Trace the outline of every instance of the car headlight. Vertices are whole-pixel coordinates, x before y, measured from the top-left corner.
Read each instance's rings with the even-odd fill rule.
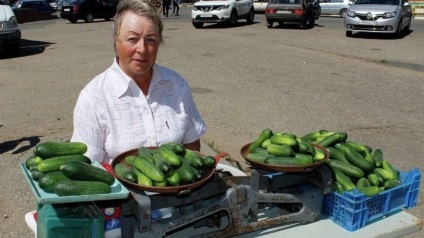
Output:
[[[397,12],[388,12],[384,14],[383,17],[384,18],[394,18],[396,16]]]
[[[192,10],[196,11],[199,10],[195,5],[194,7],[193,5]]]
[[[348,10],[347,15],[348,16],[352,18],[354,18],[356,14],[354,11],[352,11]]]
[[[13,28],[18,27],[18,23],[16,17],[11,17],[8,22],[8,26],[9,28]]]
[[[224,10],[229,8],[229,5],[222,5],[220,6],[216,9],[217,11]]]

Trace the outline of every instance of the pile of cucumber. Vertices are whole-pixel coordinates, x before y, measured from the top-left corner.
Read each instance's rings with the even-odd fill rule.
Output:
[[[270,129],[264,129],[256,139],[249,144],[248,152],[244,155],[250,161],[280,166],[307,166],[314,163],[319,162],[325,159],[326,155],[324,151],[317,147],[315,147],[308,141],[303,141],[295,135],[290,133],[274,132]]]
[[[340,194],[356,189],[367,196],[374,196],[385,190],[393,188],[402,184],[399,178],[399,171],[394,168],[388,161],[383,158],[383,154],[381,149],[377,149],[373,150],[370,146],[359,143],[348,139],[346,132],[334,132],[326,130],[322,130],[309,133],[301,137],[301,140],[307,142],[319,145],[327,149],[330,153],[330,158],[326,163],[333,171],[334,178],[333,189]]]
[[[111,186],[115,182],[115,178],[105,170],[97,166],[91,165],[91,160],[83,154],[87,151],[87,147],[84,143],[76,142],[44,142],[36,145],[32,155],[25,162],[25,167],[31,172],[31,176],[34,181],[38,182],[39,187],[46,193],[54,193],[60,196],[73,196],[99,194],[106,194],[111,192]]]
[[[114,171],[119,177],[127,181],[146,187],[158,187],[177,186],[194,183],[202,178],[204,174],[214,168],[216,163],[214,157],[201,155],[196,152],[185,148],[181,143],[165,143],[155,149],[144,147],[138,148],[136,155],[127,156],[121,161],[113,166]]]

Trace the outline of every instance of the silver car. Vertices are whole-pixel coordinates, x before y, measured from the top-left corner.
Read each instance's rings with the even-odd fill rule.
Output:
[[[319,5],[320,3],[321,9],[321,15],[338,15],[343,18],[346,16],[347,11],[349,8],[352,0],[320,0]]]
[[[394,37],[399,38],[401,37],[403,32],[410,31],[411,21],[412,17],[411,6],[408,0],[357,0],[349,9],[345,18],[344,23],[347,37],[351,37],[353,33],[364,32],[386,33],[393,34]]]

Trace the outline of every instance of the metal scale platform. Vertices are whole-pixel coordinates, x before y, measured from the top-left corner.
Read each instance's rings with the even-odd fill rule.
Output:
[[[291,227],[315,222],[321,218],[321,206],[323,195],[331,191],[331,171],[324,165],[310,172],[296,173],[269,172],[261,169],[253,169],[250,176],[233,176],[228,171],[217,170],[211,180],[193,191],[183,191],[177,194],[159,194],[130,189],[131,198],[122,205],[122,237],[230,237],[280,225],[286,224]]]

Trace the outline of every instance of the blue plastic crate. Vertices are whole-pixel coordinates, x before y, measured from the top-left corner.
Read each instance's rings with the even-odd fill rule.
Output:
[[[380,193],[377,195],[372,197],[368,197],[356,190],[350,192],[346,192],[342,195],[335,192],[325,195],[323,199],[322,210],[323,215],[327,216],[337,224],[349,231],[355,231],[365,226],[371,222],[390,213],[398,211],[404,208],[408,209],[416,206],[418,199],[419,188],[421,176],[420,170],[417,167],[407,172],[400,172],[400,180],[402,181],[402,185]]]

